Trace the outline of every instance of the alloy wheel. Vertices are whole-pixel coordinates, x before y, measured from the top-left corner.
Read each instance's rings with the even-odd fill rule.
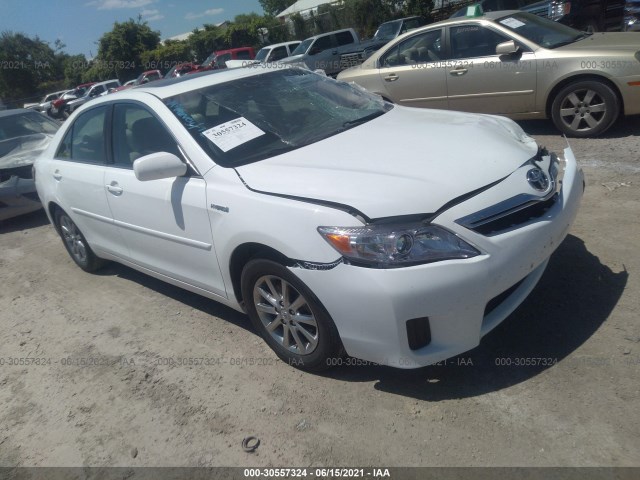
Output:
[[[575,90],[565,96],[560,105],[560,117],[563,123],[574,132],[587,132],[595,129],[604,121],[607,110],[607,106],[603,97],[597,91],[590,89]]]
[[[84,263],[87,261],[87,250],[83,238],[74,222],[66,215],[62,215],[60,218],[60,227],[63,239],[68,247],[69,251],[79,263]]]
[[[259,278],[254,285],[253,294],[253,299],[259,318],[266,330],[276,342],[286,350],[299,355],[309,355],[318,347],[319,331],[316,319],[306,299],[297,289],[285,280],[277,276],[271,275],[266,275]]]

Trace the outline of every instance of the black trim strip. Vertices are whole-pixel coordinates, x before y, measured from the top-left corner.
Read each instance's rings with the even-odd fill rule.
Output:
[[[233,169],[247,189],[256,193],[282,198],[325,206],[343,211],[357,218],[358,218],[366,224],[372,223],[371,219],[363,213],[354,207],[336,202],[327,201],[310,198],[262,191],[254,189],[247,184],[239,173],[237,169]]]

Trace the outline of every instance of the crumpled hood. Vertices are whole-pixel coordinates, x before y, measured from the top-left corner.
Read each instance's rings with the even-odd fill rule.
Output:
[[[435,212],[451,200],[504,178],[537,153],[537,143],[525,134],[517,124],[503,117],[395,106],[391,111],[371,121],[308,146],[265,160],[242,166],[236,169],[249,188],[259,191],[338,203],[355,208],[370,218]]]
[[[0,141],[0,169],[11,168],[33,164],[36,159],[48,146],[54,135],[42,134],[33,134]]]

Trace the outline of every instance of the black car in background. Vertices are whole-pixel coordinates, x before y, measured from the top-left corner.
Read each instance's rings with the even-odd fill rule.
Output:
[[[623,31],[640,31],[640,0],[628,0],[625,5],[624,10]]]
[[[525,11],[554,20],[574,28],[588,32],[609,31],[623,31],[623,18],[625,14],[625,0],[544,0],[521,8],[521,10]]]

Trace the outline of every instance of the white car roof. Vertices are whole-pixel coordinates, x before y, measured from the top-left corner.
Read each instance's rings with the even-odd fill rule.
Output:
[[[272,49],[277,47],[290,45],[296,43],[301,43],[301,41],[297,40],[293,41],[291,41],[278,43],[276,44],[271,44],[263,47],[261,48],[268,49]]]
[[[132,92],[142,92],[149,93],[162,99],[170,97],[194,90],[238,79],[266,73],[271,70],[267,69],[249,68],[234,68],[232,69],[226,69],[210,71],[169,79],[156,81],[128,90]],[[122,92],[117,92],[109,96],[112,98]]]

